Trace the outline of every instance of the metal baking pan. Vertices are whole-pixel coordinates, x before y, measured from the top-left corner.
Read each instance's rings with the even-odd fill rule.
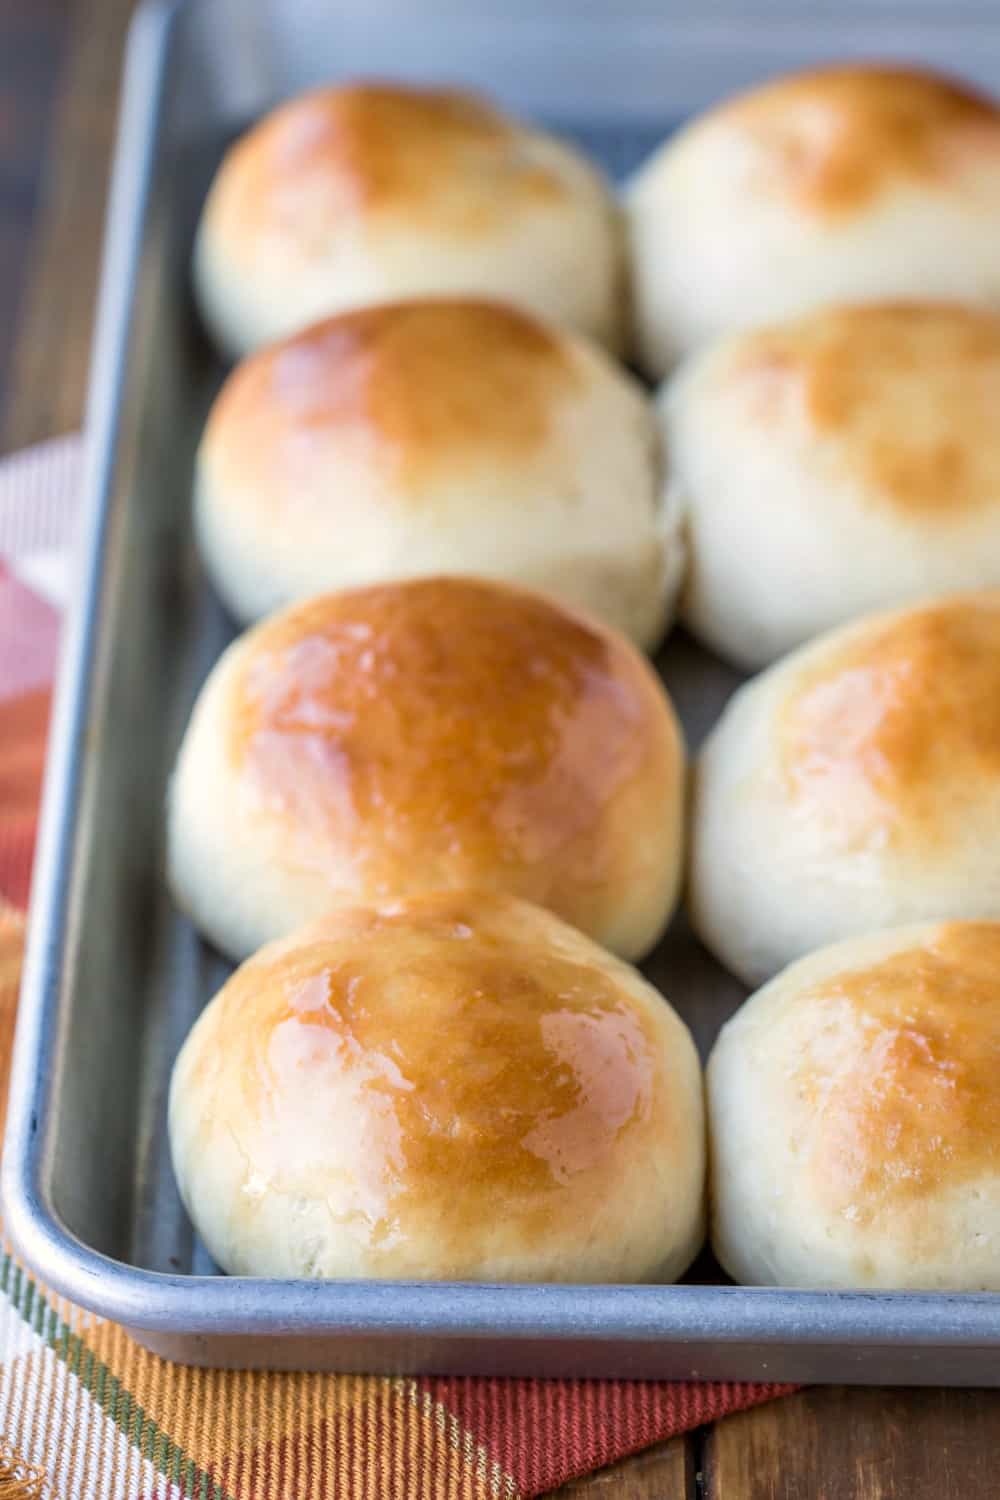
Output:
[[[739,2],[676,7],[663,0],[495,0],[422,0],[190,0],[144,6],[133,23],[109,218],[88,417],[83,574],[63,659],[48,772],[2,1184],[5,1225],[19,1253],[44,1282],[83,1306],[122,1323],[155,1352],[194,1364],[349,1370],[1000,1385],[1000,1296],[820,1293],[731,1287],[704,1258],[682,1286],[516,1286],[254,1280],[220,1277],[196,1239],[176,1194],[166,1149],[165,1094],[172,1060],[192,1021],[226,970],[171,907],[162,876],[164,786],[197,687],[232,631],[202,578],[192,545],[188,500],[194,447],[220,371],[195,324],[186,271],[195,215],[226,140],[277,98],[322,79],[357,73],[464,82],[578,138],[616,174],[630,169],[687,112],[765,74],[846,53],[925,59],[987,84],[1000,82],[1000,19],[991,3],[894,6],[889,0],[809,5],[758,3],[749,19]],[[703,1050],[743,994],[677,924],[645,968],[690,1022]],[[660,660],[694,747],[736,682],[732,674],[676,635]]]

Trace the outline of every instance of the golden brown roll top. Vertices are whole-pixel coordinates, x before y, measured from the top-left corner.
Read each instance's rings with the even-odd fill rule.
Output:
[[[623,638],[538,596],[475,580],[447,577],[324,595],[273,618],[239,640],[216,667],[199,700],[180,755],[171,796],[170,876],[178,899],[219,946],[238,957],[331,907],[468,886],[504,891],[537,901],[629,957],[647,951],[661,930],[675,901],[681,858],[683,746],[673,709],[651,668]]]
[[[527,156],[519,158],[514,145],[519,129],[488,102],[458,91],[365,81],[312,90],[277,107],[233,146],[229,159],[233,169],[219,184],[221,224],[235,236],[235,247],[245,246],[262,224],[269,228],[273,209],[292,197],[311,203],[319,225],[328,228],[327,212],[334,206],[344,215],[362,209],[375,215],[430,216],[456,233],[476,237],[505,212],[503,197],[483,186],[475,198],[463,190],[471,171],[506,165],[499,184],[514,204],[559,196],[562,186]],[[304,239],[310,227],[307,221],[300,226]]]
[[[466,456],[487,449],[499,461],[511,446],[530,451],[546,440],[551,412],[584,380],[574,344],[541,321],[502,303],[458,297],[414,300],[359,309],[326,319],[242,362],[227,381],[209,417],[204,442],[209,458],[217,448],[231,484],[259,483],[264,494],[261,461],[270,469],[271,488],[281,485],[299,447],[298,478],[305,479],[313,456],[307,449],[307,433],[335,436],[373,447],[373,468],[414,487],[426,474],[446,465],[451,478]]]
[[[752,982],[767,978],[789,961],[829,941],[882,927],[934,918],[1000,918],[1000,590],[962,596],[868,619],[824,637],[751,682],[734,697],[703,749],[697,772],[691,881],[692,912],[700,935],[730,968]]]
[[[802,959],[747,1002],[721,1034],[709,1065],[714,1194],[714,1245],[725,1267],[742,1281],[811,1286],[994,1290],[1000,1288],[1000,1054],[1000,923],[959,923],[894,930],[845,942]]]
[[[614,344],[618,340],[622,293],[621,245],[612,196],[597,170],[572,148],[516,122],[474,95],[394,84],[357,82],[315,90],[278,106],[234,145],[223,160],[205,207],[196,247],[195,278],[203,315],[223,349],[236,355],[333,312],[352,306],[437,291],[480,292],[509,299]]]
[[[815,1035],[793,1071],[792,1081],[805,1109],[813,1106],[820,1120],[813,1157],[817,1191],[833,1212],[849,1214],[854,1223],[865,1223],[903,1211],[948,1184],[955,1186],[1000,1169],[1000,1006],[996,982],[1000,967],[1000,924],[954,923],[932,930],[925,941],[855,970],[849,969],[804,991],[795,1006],[797,1024],[804,1024],[801,1008],[818,1018],[834,1012],[857,1048],[831,1080],[823,1041]]]
[[[171,1094],[171,1137],[178,1176],[190,1211],[215,1258],[227,1270],[257,1275],[414,1277],[463,1279],[628,1280],[677,1276],[698,1248],[702,1214],[703,1134],[700,1071],[690,1035],[668,1004],[632,970],[544,911],[507,897],[457,893],[333,914],[256,955],[230,980],[199,1020],[176,1065]]]
[[[726,376],[734,400],[763,430],[794,425],[818,438],[835,438],[842,467],[874,504],[943,521],[964,510],[996,503],[1000,488],[1000,447],[997,442],[996,413],[1000,399],[1000,313],[945,303],[900,302],[829,308],[791,322],[752,332],[732,344]]]
[[[804,817],[838,831],[844,843],[909,852],[921,860],[953,859],[954,839],[962,834],[971,809],[1000,793],[1000,591],[941,602],[873,621],[803,664],[777,721],[781,760],[787,794]]]
[[[875,610],[1000,582],[1000,315],[985,309],[912,301],[828,308],[788,322],[721,339],[688,362],[668,385],[659,404],[672,493],[684,515],[691,559],[683,604],[684,619],[706,644],[745,667],[763,666],[823,631]]]
[[[660,504],[661,462],[652,412],[640,386],[597,348],[508,305],[469,298],[429,298],[344,312],[248,358],[232,373],[212,409],[198,456],[195,515],[201,551],[215,583],[235,616],[249,622],[293,601],[331,588],[437,572],[475,573],[536,587],[593,610],[648,647],[663,633],[682,564],[676,522]]]
[[[780,78],[709,110],[663,146],[635,176],[627,194],[635,277],[637,334],[643,362],[650,374],[663,374],[678,356],[717,334],[794,315],[832,302],[880,300],[889,297],[935,297],[997,305],[1000,301],[1000,278],[988,246],[997,233],[1000,174],[1000,114],[994,101],[956,81],[923,69],[846,65]]]
[[[833,218],[858,211],[887,188],[903,182],[949,183],[976,161],[1000,164],[1000,128],[996,103],[963,82],[922,69],[851,64],[822,68],[774,80],[722,106],[691,128],[690,134],[732,131],[741,135],[747,154],[743,169],[748,184],[758,174],[761,187],[818,216]]]

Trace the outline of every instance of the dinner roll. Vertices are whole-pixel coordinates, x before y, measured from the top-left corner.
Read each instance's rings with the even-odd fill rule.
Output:
[[[685,622],[705,643],[739,665],[759,668],[820,632],[874,609],[965,589],[1000,585],[1000,314],[956,305],[910,303],[859,306],[820,311],[790,323],[731,337],[694,356],[667,386],[659,408],[671,461],[671,494],[684,507],[692,557],[684,601]]]
[[[624,306],[624,238],[612,191],[595,166],[570,145],[516,121],[471,95],[399,85],[354,83],[311,91],[278,107],[230,148],[214,180],[198,230],[194,262],[195,287],[203,318],[222,350],[235,357],[333,312],[395,298],[441,292],[480,293],[514,302],[617,348],[622,343]]]
[[[191,1217],[216,1263],[229,1272],[260,1276],[601,1282],[675,1279],[691,1261],[703,1236],[704,1131],[701,1070],[689,1031],[668,1003],[638,973],[547,912],[507,896],[459,892],[335,912],[255,955],[227,983],[197,1021],[175,1065],[170,1096],[170,1135],[176,1175]]]
[[[785,317],[828,302],[921,297],[1000,304],[1000,112],[994,102],[949,79],[922,70],[851,65],[821,69],[773,81],[708,112],[668,141],[635,175],[626,192],[634,279],[635,331],[639,355],[648,373],[659,376],[683,353],[717,334]]]
[[[229,610],[245,622],[324,589],[413,575],[453,572],[494,576],[545,590],[595,612],[649,648],[662,636],[680,575],[681,552],[674,515],[659,502],[661,471],[657,431],[643,389],[598,348],[503,304],[469,300],[425,300],[345,312],[249,358],[232,373],[212,411],[197,458],[196,523],[205,562]]]
[[[713,1244],[718,1261],[739,1281],[752,1284],[848,1289],[1000,1291],[1000,924],[971,922],[907,927],[847,940],[798,961],[750,999],[721,1032],[708,1064]]]
[[[199,698],[180,753],[170,798],[169,863],[173,891],[201,929],[224,951],[238,958],[331,908],[468,887],[508,892],[545,905],[627,958],[643,955],[657,939],[675,903],[682,849],[684,747],[672,706],[651,667],[624,638],[539,596],[481,580],[440,578],[375,586],[319,597],[271,618],[238,640],[218,662]]]
[[[700,937],[732,971],[753,984],[769,977],[792,960],[832,940],[920,920],[1000,917],[1000,590],[875,616],[829,634],[764,673],[736,692],[702,750],[696,776],[690,896],[693,920]]]

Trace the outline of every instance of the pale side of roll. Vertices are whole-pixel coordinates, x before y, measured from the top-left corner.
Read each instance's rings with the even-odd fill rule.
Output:
[[[689,901],[696,932],[726,966],[749,983],[759,983],[818,946],[868,931],[925,920],[1000,918],[1000,591],[986,591],[869,618],[820,638],[739,689],[703,747],[695,773]]]
[[[674,510],[683,510],[691,555],[683,602],[684,623],[707,645],[740,666],[759,669],[823,631],[875,610],[1000,582],[1000,313],[939,303],[901,303],[839,307],[720,340],[686,362],[659,397],[658,412],[669,460],[668,483]]]
[[[701,1069],[690,1033],[668,1003],[635,971],[550,914],[509,897],[462,892],[334,913],[254,955],[204,1010],[179,1055],[171,1081],[169,1121],[173,1160],[182,1195],[202,1239],[223,1270],[253,1276],[414,1278],[426,1280],[627,1282],[676,1279],[695,1256],[704,1232],[704,1128]]]
[[[800,959],[747,1001],[722,1031],[708,1063],[713,1249],[735,1280],[753,1285],[862,1290],[1000,1291],[1000,923],[933,923],[856,937]]]
[[[503,304],[467,299],[426,299],[346,312],[247,358],[230,376],[212,409],[197,457],[195,515],[200,548],[213,581],[232,613],[246,623],[322,590],[433,573],[480,574],[540,589],[599,615],[648,649],[657,643],[671,616],[684,561],[676,512],[660,499],[662,467],[657,430],[643,389],[595,345]]]
[[[544,905],[625,957],[640,957],[654,944],[675,905],[683,857],[684,746],[674,710],[652,667],[624,637],[537,594],[481,580],[448,577],[382,585],[321,596],[272,617],[236,641],[217,663],[200,695],[181,748],[169,793],[168,874],[175,898],[219,948],[237,959],[332,908],[467,887],[510,893]]]
[[[648,375],[661,377],[683,353],[720,334],[788,317],[828,303],[896,298],[935,298],[1000,306],[1000,264],[994,250],[1000,228],[1000,114],[995,103],[963,85],[925,70],[847,65],[777,79],[708,111],[669,140],[635,175],[626,192],[633,275],[635,334],[640,360]]]
[[[609,184],[578,150],[540,130],[514,120],[471,94],[390,84],[350,83],[306,93],[277,107],[229,149],[213,182],[198,229],[194,262],[195,289],[203,318],[223,352],[235,357],[335,312],[398,298],[453,293],[491,296],[517,304],[617,349],[622,345],[625,304],[624,244],[619,212]]]

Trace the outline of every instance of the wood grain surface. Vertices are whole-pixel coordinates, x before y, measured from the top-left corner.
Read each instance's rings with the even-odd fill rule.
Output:
[[[696,1500],[697,1484],[695,1467],[697,1446],[696,1435],[690,1435],[657,1446],[585,1479],[572,1482],[556,1491],[553,1500],[612,1500]]]
[[[834,1388],[816,1388],[720,1422],[709,1434],[702,1457],[705,1496],[713,1500],[967,1500],[1000,1494],[997,1459],[1000,1448],[1000,1396],[997,1392]]]
[[[81,416],[123,38],[132,0],[0,0],[0,182],[9,224],[0,230],[0,327],[17,329],[13,340],[0,338],[0,393],[6,449],[74,429]],[[888,1391],[829,1388],[810,1391],[723,1421],[711,1430],[663,1445],[558,1492],[566,1500],[833,1500],[980,1500],[1000,1491],[996,1455],[1000,1447],[1000,1394],[988,1392]],[[34,213],[35,225],[29,251],[26,225]],[[39,158],[47,140],[46,162],[39,176]]]
[[[26,287],[16,310],[14,342],[3,405],[2,447],[7,450],[78,428],[81,420],[111,147],[113,142],[124,35],[134,5],[130,0],[45,0],[62,23],[61,44],[67,50],[60,64],[47,150],[39,181],[36,222],[29,255]],[[30,13],[39,0],[4,0],[2,50],[6,51],[8,23],[13,31],[18,16]]]
[[[5,388],[12,354],[16,316],[27,273],[32,225],[37,213],[42,167],[49,135],[57,84],[66,47],[70,0],[0,0],[0,393]]]

